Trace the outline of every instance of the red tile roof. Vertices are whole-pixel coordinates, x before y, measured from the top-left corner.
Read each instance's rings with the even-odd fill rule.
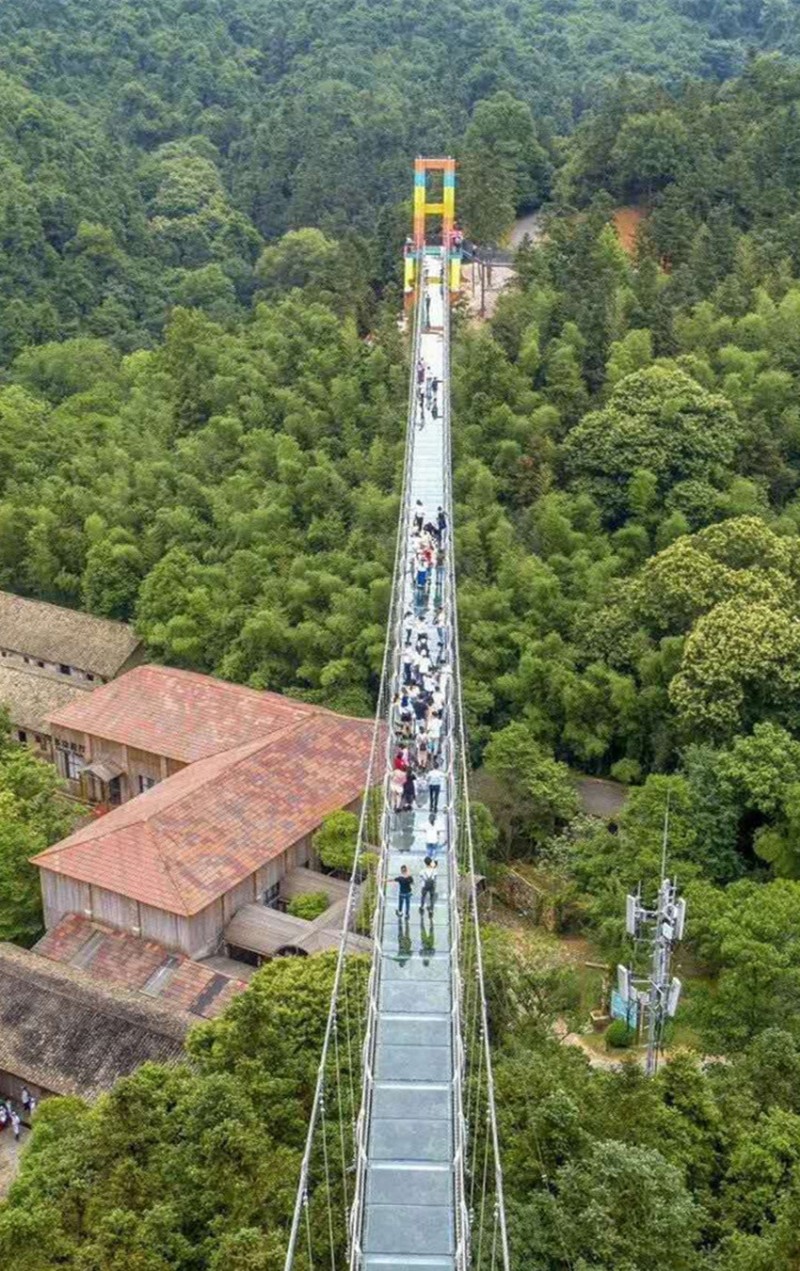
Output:
[[[266,738],[287,725],[318,714],[319,708],[268,692],[262,692],[197,673],[154,665],[141,665],[48,715],[51,723],[187,763],[202,759],[256,738]]]
[[[192,916],[319,826],[326,816],[359,798],[365,785],[373,728],[372,722],[342,717],[317,709],[278,730],[268,740],[260,739],[196,762],[33,858],[33,864],[115,892],[175,914]]]
[[[93,922],[78,914],[67,914],[34,946],[34,952],[54,962],[75,967],[103,985],[147,992],[148,996],[176,1009],[211,1018],[219,1014],[231,999],[247,987],[245,980],[219,974],[214,968],[194,961],[155,942]],[[156,976],[163,969],[163,980]]]

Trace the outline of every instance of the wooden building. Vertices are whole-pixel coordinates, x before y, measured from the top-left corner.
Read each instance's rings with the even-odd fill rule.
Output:
[[[91,691],[91,685],[65,681],[47,673],[0,663],[0,705],[7,709],[11,721],[14,738],[33,747],[41,757],[55,762],[55,755],[50,715],[72,702],[76,697]]]
[[[358,808],[365,783],[373,731],[372,722],[342,717],[319,708],[183,672],[151,667],[138,669],[58,713],[53,725],[59,739],[85,748],[86,768],[109,776],[114,765],[123,795],[142,772],[153,773],[155,784],[34,858],[40,870],[46,927],[50,929],[69,913],[105,923],[197,959],[222,950],[225,929],[235,913],[246,903],[272,904],[279,893],[282,877],[312,859],[311,837],[327,815],[340,808]],[[148,682],[159,684],[163,692],[144,692]]]
[[[0,591],[0,661],[8,665],[22,665],[58,676],[95,685],[104,683],[140,662],[143,657],[143,644],[133,628],[127,624]]]
[[[0,705],[8,709],[17,738],[36,747],[45,758],[56,758],[48,721],[50,714],[64,707],[75,698],[104,683],[142,661],[143,644],[131,626],[66,608],[0,591]],[[57,760],[63,775],[68,775],[69,763],[60,753]]]

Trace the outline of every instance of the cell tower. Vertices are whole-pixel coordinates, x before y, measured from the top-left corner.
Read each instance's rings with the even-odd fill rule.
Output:
[[[648,1076],[656,1074],[666,1020],[676,1014],[682,987],[680,979],[670,975],[672,952],[683,936],[687,902],[678,896],[677,881],[666,877],[666,851],[669,811],[668,806],[665,817],[662,879],[654,909],[642,905],[641,889],[626,897],[626,931],[638,944],[648,944],[651,950],[649,975],[638,974],[629,966],[619,965],[617,969],[619,995],[626,1004],[636,1003],[646,1015],[648,1043],[646,1070]]]

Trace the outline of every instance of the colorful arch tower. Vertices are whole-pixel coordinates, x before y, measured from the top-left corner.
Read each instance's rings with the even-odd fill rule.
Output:
[[[414,224],[413,229],[414,245],[419,250],[426,241],[427,219],[432,216],[441,216],[443,241],[449,243],[453,230],[455,218],[455,160],[451,158],[428,158],[418,157],[415,161],[414,188]],[[442,173],[442,202],[428,202],[428,178],[431,173]]]
[[[450,294],[456,294],[461,288],[461,236],[456,227],[455,209],[456,161],[450,157],[427,158],[418,156],[415,161],[413,217],[413,236],[406,242],[404,287],[407,306],[412,302],[416,281],[416,270],[418,257],[427,240],[429,217],[441,217],[441,237],[442,247],[448,247],[450,262]],[[442,181],[441,196],[432,201],[429,197],[429,178],[433,174],[441,174]]]

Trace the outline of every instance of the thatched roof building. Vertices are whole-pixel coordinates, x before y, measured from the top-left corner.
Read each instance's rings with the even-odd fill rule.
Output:
[[[85,974],[8,943],[0,943],[0,1091],[18,1098],[21,1083],[50,1093],[79,1095],[89,1100],[110,1089],[120,1077],[130,1074],[145,1061],[176,1062],[182,1059],[184,1038],[194,1019],[190,1014],[144,999],[141,995],[117,988],[100,987]]]
[[[0,651],[26,656],[42,668],[61,665],[105,680],[113,678],[141,657],[142,642],[132,627],[127,624],[9,593],[0,590]]]

